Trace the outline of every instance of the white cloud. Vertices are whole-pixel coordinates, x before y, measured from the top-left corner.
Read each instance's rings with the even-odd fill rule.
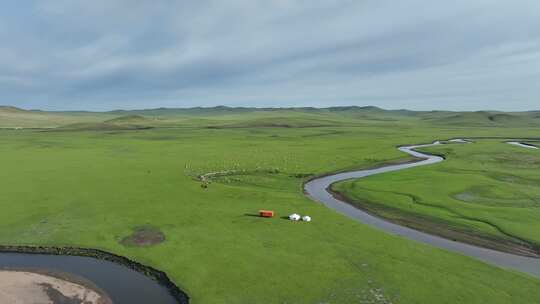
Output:
[[[204,105],[289,106],[351,104],[372,104],[390,108],[445,109],[538,109],[540,58],[540,4],[536,1],[458,0],[449,2],[420,0],[396,1],[371,0],[313,1],[302,0],[258,1],[252,0],[206,1],[140,0],[38,1],[33,6],[11,0],[0,3],[0,38],[4,42],[0,48],[0,102],[43,109],[109,109],[127,107],[189,106]]]

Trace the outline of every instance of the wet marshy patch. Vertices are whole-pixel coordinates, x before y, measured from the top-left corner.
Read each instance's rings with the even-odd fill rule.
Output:
[[[506,153],[502,154],[498,154],[491,159],[498,164],[506,167],[517,168],[525,168],[527,169],[540,168],[540,158],[536,155],[532,155],[524,153]]]
[[[134,228],[132,234],[123,238],[120,242],[121,245],[128,246],[145,247],[159,244],[165,241],[165,236],[163,232],[157,228],[152,226],[140,226]]]
[[[487,176],[495,180],[500,181],[506,183],[517,185],[531,186],[535,186],[535,187],[540,184],[540,179],[536,179],[531,177],[525,177],[512,174],[508,173],[496,172],[486,172],[486,176]]]
[[[534,197],[513,189],[508,189],[485,185],[479,185],[477,186],[470,187],[461,192],[453,194],[452,198],[463,202],[496,207],[502,207],[525,208],[540,206],[540,198]]]

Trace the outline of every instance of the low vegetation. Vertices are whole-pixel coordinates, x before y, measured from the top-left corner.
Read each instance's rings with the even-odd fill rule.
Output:
[[[0,244],[66,246],[103,249],[165,271],[196,303],[536,303],[540,297],[540,279],[494,267],[466,257],[390,235],[349,219],[306,198],[302,192],[302,184],[309,176],[346,169],[375,166],[388,161],[402,161],[408,158],[394,146],[457,137],[536,137],[540,129],[529,124],[504,126],[447,125],[425,120],[427,116],[447,117],[456,113],[409,112],[354,107],[346,109],[211,109],[126,111],[80,114],[84,123],[110,123],[112,119],[132,115],[140,115],[135,120],[153,129],[69,129],[62,132],[43,132],[39,130],[0,130],[0,150],[2,190],[0,196]],[[505,238],[493,226],[477,221],[459,219],[454,214],[458,212],[486,220],[530,245],[539,240],[535,199],[538,195],[537,152],[489,140],[482,140],[475,144],[440,147],[436,152],[446,154],[449,161],[433,166],[378,176],[344,185],[368,188],[373,201],[384,205],[396,201],[419,214],[437,215],[447,225],[465,225],[470,231]],[[162,233],[166,240],[146,246],[125,245],[125,240],[139,231],[137,227],[149,227]],[[310,224],[298,225],[280,217],[292,213],[309,214],[314,219]],[[381,192],[384,187],[419,197],[425,204],[437,204],[444,207],[417,206],[406,196]],[[210,186],[202,189],[200,176],[211,172],[243,172],[212,176]],[[260,209],[274,210],[278,216],[268,220],[249,215]],[[421,184],[438,186],[444,178],[454,178],[444,189],[426,187]],[[257,124],[276,118],[280,125]],[[168,122],[165,128],[155,124],[155,120]],[[365,195],[364,191],[351,191],[349,195]],[[73,119],[78,115],[63,113]],[[290,119],[289,127],[281,127]]]
[[[376,214],[402,224],[448,237],[501,250],[532,256],[540,256],[540,160],[540,152],[505,144],[500,141],[482,140],[473,144],[463,145],[449,145],[426,148],[422,151],[444,155],[448,161],[434,166],[375,176],[360,180],[343,182],[335,185],[333,189],[351,199],[353,203]]]

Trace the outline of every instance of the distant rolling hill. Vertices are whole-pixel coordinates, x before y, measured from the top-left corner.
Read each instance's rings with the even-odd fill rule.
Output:
[[[107,113],[85,112],[75,112],[71,113],[67,112],[53,112],[34,110],[26,110],[9,106],[0,106],[0,128],[53,128],[68,124],[88,122],[99,122],[105,119],[113,118],[113,116]]]
[[[151,124],[152,120],[149,119],[140,115],[126,115],[117,117],[100,122],[95,122],[77,123],[65,125],[59,127],[54,129],[60,131],[103,131],[126,130],[134,130],[147,129],[152,128]]]
[[[130,125],[120,124],[101,122],[91,122],[89,123],[75,123],[66,125],[51,129],[51,131],[111,131],[130,130],[134,130],[147,129],[152,128],[148,126],[136,125]]]
[[[508,126],[513,127],[540,126],[540,111],[520,112],[477,111],[471,112],[433,111],[387,110],[372,106],[356,106],[317,108],[310,107],[288,108],[259,108],[219,106],[215,107],[175,108],[165,108],[134,110],[120,110],[105,112],[68,111],[54,112],[31,110],[26,110],[10,106],[0,106],[0,128],[58,128],[62,130],[82,130],[136,129],[154,127],[188,125],[201,127],[222,128],[239,128],[272,127],[292,128],[311,127],[325,127],[363,123],[402,121],[432,125],[444,125],[465,127],[488,126]]]
[[[143,116],[132,114],[133,115],[128,115],[122,116],[107,120],[106,123],[117,124],[144,124],[149,122],[151,120]]]
[[[535,117],[534,112],[515,112],[511,113],[484,111],[478,111],[474,112],[442,112],[434,114],[426,114],[418,115],[425,121],[436,124],[441,125],[472,126],[517,126],[540,125],[540,121],[539,117]]]
[[[283,128],[296,128],[319,127],[328,127],[332,126],[341,125],[340,121],[335,121],[319,119],[298,117],[273,117],[269,118],[249,119],[238,122],[229,123],[218,125],[211,125],[207,127],[219,129],[222,128]]]

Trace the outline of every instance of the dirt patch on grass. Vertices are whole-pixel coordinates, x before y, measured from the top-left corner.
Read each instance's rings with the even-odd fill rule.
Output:
[[[132,234],[123,238],[120,243],[125,246],[134,246],[143,247],[155,245],[159,244],[165,241],[165,235],[158,228],[150,226],[141,226],[134,229]]]

